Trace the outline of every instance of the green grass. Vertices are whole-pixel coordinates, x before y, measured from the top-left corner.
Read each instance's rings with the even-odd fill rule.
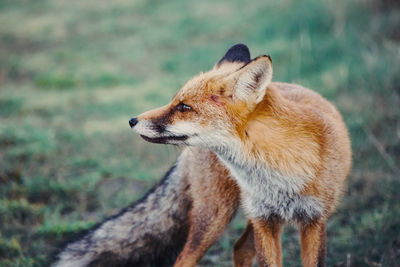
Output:
[[[253,56],[267,53],[272,56],[274,67],[274,80],[298,83],[314,89],[336,104],[342,113],[349,128],[352,140],[354,163],[347,192],[340,206],[328,223],[328,266],[397,266],[400,259],[400,164],[400,7],[395,1],[345,0],[222,1],[94,0],[85,1],[5,0],[0,3],[0,266],[47,266],[49,257],[63,241],[141,197],[162,176],[179,152],[176,148],[145,143],[132,133],[128,125],[128,118],[149,109],[167,103],[183,83],[192,76],[211,67],[233,43],[244,42],[249,46]],[[200,266],[231,266],[231,248],[246,224],[243,215],[239,215],[229,227],[225,235],[210,249]],[[298,236],[294,228],[288,228],[283,235],[284,266],[300,266]]]

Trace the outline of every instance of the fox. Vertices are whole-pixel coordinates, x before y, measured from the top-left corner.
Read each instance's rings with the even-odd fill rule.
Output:
[[[251,187],[244,191],[234,177],[235,173],[213,147],[188,143],[189,133],[177,134],[166,128],[181,121],[186,117],[172,118],[179,113],[194,112],[188,121],[195,120],[194,115],[202,115],[203,110],[193,110],[194,104],[180,103],[175,106],[170,104],[171,112],[168,116],[156,116],[157,112],[150,112],[128,121],[132,129],[142,120],[149,125],[142,137],[153,143],[167,143],[187,145],[172,168],[167,173],[159,184],[154,187],[140,200],[91,229],[80,238],[69,243],[59,254],[53,266],[173,266],[195,266],[209,248],[220,236],[240,205],[244,208],[249,219],[243,234],[234,245],[233,254],[234,266],[252,266],[256,251],[259,265],[281,266],[281,251],[279,239],[283,224],[290,214],[299,226],[301,238],[303,266],[325,266],[326,241],[325,228],[327,217],[332,213],[343,190],[343,184],[351,166],[351,153],[347,131],[336,109],[319,95],[301,86],[281,83],[268,83],[264,97],[268,100],[265,110],[271,118],[270,132],[264,134],[272,139],[270,145],[273,150],[266,155],[268,159],[277,161],[273,167],[293,167],[286,161],[280,162],[273,156],[285,156],[289,160],[296,159],[300,165],[308,153],[297,155],[300,149],[308,150],[308,144],[300,146],[293,141],[300,130],[302,140],[307,137],[312,140],[313,135],[307,136],[307,131],[321,129],[303,125],[295,126],[297,112],[305,110],[305,116],[327,120],[324,131],[316,135],[322,144],[330,144],[320,148],[320,159],[324,165],[311,164],[299,169],[305,171],[317,167],[315,175],[305,180],[305,185],[298,185],[303,177],[289,176],[272,176],[272,168],[268,177],[250,177],[263,186],[262,179],[275,179],[259,191],[270,193],[270,200],[258,202],[258,209],[269,208],[268,215],[260,218],[251,214],[257,213],[247,195]],[[255,118],[253,113],[258,110],[242,100],[233,114],[223,110],[232,105],[241,92],[223,83],[228,76],[245,68],[251,61],[247,45],[239,44],[232,46],[208,74],[200,74],[198,89],[211,85],[213,90],[218,89],[219,94],[212,94],[206,100],[224,112],[210,115],[222,116],[233,115],[239,117],[232,121],[239,126],[238,122]],[[229,136],[218,132],[214,144],[223,138],[228,138],[215,147],[225,153],[229,151],[225,145]],[[205,142],[213,140],[213,135],[193,133]],[[243,133],[248,137],[248,130],[243,125],[234,129]],[[260,166],[253,163],[253,174],[260,173]],[[253,77],[257,85],[264,78],[261,74]],[[257,89],[254,83],[249,83],[248,94]],[[286,121],[284,125],[279,124],[278,114]],[[290,153],[285,155],[286,150],[278,151],[287,145]],[[211,127],[218,129],[220,121],[216,121]],[[323,117],[320,112],[329,114],[333,119]],[[186,86],[197,84],[193,78]],[[245,114],[239,112],[242,107],[248,109]],[[331,136],[338,138],[336,146],[331,147],[335,142]],[[285,102],[276,107],[282,99],[276,97],[284,98]],[[286,118],[294,112],[294,119]],[[261,133],[262,128],[256,128],[256,133]],[[291,142],[286,143],[281,134]],[[283,194],[292,197],[288,201]],[[283,204],[277,207],[270,204]],[[284,131],[286,125],[292,126]],[[292,108],[285,107],[290,103]],[[299,179],[294,181],[286,178]]]
[[[188,255],[181,259],[188,265],[195,265],[222,233],[238,209],[240,196],[239,189],[234,180],[230,178],[229,172],[213,152],[200,148],[185,148],[175,163],[164,176],[162,180],[157,184],[142,198],[124,209],[117,214],[108,218],[71,240],[58,251],[58,255],[54,255],[51,266],[58,267],[72,267],[95,266],[99,267],[120,266],[157,267],[172,266],[181,252]],[[246,243],[237,247],[236,258],[247,252]]]
[[[230,48],[211,70],[203,72],[192,78],[180,89],[169,104],[143,113],[129,120],[130,127],[145,140],[152,143],[178,145],[193,149],[208,158],[195,164],[197,168],[190,169],[188,176],[194,175],[196,170],[204,178],[200,180],[210,185],[210,181],[219,189],[216,176],[207,181],[208,170],[202,167],[202,163],[214,161],[222,169],[228,170],[224,181],[234,180],[226,186],[237,186],[238,198],[248,221],[244,233],[234,246],[234,266],[250,266],[255,256],[259,266],[282,267],[281,232],[286,223],[293,223],[299,227],[302,264],[306,267],[325,266],[326,250],[326,224],[329,217],[335,210],[343,194],[351,167],[352,152],[348,131],[341,115],[334,105],[316,92],[299,85],[272,81],[273,69],[270,55],[261,55],[252,59],[248,47],[243,44],[236,44]],[[205,228],[215,218],[199,212],[199,220],[189,219],[189,233],[183,249],[176,260],[174,266],[194,266],[203,247],[196,246],[203,240],[215,240]],[[208,203],[207,199],[216,196],[209,195],[201,201]],[[216,198],[218,204],[225,199]]]

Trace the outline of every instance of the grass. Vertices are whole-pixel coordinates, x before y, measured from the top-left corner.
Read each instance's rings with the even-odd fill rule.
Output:
[[[397,190],[400,186],[400,6],[394,1],[346,0],[264,1],[189,1],[127,0],[49,1],[5,0],[0,2],[0,266],[48,266],[49,257],[63,241],[141,197],[162,176],[179,152],[176,148],[145,143],[129,131],[128,120],[131,116],[166,103],[186,80],[200,71],[209,69],[233,43],[244,42],[250,47],[253,56],[269,53],[274,62],[274,80],[298,83],[314,89],[336,104],[343,115],[351,134],[354,157],[353,169],[346,194],[338,210],[328,223],[328,266],[397,266],[400,261],[400,198]],[[240,213],[219,241],[208,251],[200,266],[231,266],[231,248],[243,229],[246,220]],[[300,266],[297,231],[289,227],[283,235],[284,266]]]

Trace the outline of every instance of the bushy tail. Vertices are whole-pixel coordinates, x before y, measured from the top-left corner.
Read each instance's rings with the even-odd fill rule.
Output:
[[[191,207],[191,199],[188,193],[189,185],[181,170],[180,166],[174,165],[167,173],[160,183],[153,188],[147,195],[140,200],[113,217],[109,218],[92,230],[82,238],[67,245],[65,249],[58,255],[58,260],[53,266],[59,267],[100,266],[171,266],[182,249],[187,237],[189,228],[188,219],[188,214]]]

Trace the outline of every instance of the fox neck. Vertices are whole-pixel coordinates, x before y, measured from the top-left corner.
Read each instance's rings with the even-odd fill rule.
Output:
[[[230,169],[245,170],[249,173],[257,169],[261,169],[276,173],[280,176],[285,177],[301,177],[304,179],[312,179],[316,174],[320,165],[320,136],[314,133],[320,132],[319,126],[309,118],[303,115],[308,112],[296,106],[294,102],[290,102],[281,95],[276,88],[270,85],[264,98],[247,117],[242,125],[237,128],[237,135],[221,146],[213,148],[214,152],[227,164]]]

